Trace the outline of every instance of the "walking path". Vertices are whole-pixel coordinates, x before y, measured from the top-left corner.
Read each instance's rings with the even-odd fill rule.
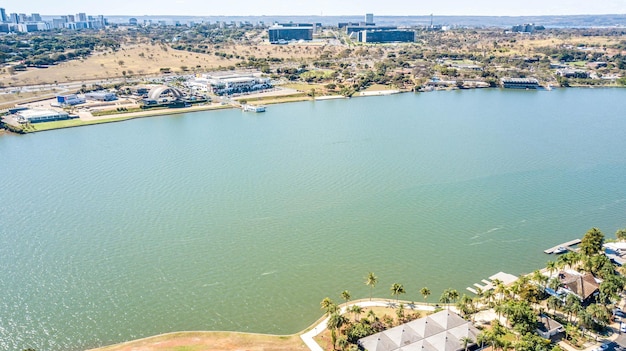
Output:
[[[313,338],[326,330],[329,317],[325,317],[322,321],[307,332],[302,334],[301,338],[311,351],[325,351]],[[340,313],[346,313],[347,309],[353,305],[357,305],[361,307],[387,307],[396,303],[388,300],[373,300],[371,301],[362,301],[347,305],[341,308]],[[434,305],[414,303],[415,309],[426,311],[435,311]],[[408,305],[405,301],[401,303]],[[452,308],[450,309],[454,310],[456,309]]]

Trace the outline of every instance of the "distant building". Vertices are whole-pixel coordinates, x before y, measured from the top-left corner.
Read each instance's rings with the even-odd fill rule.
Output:
[[[94,92],[90,92],[85,94],[85,98],[88,100],[103,101],[112,101],[117,100],[117,98],[116,94],[110,92],[102,91],[98,91]]]
[[[398,28],[395,26],[374,26],[360,25],[361,24],[354,26],[346,26],[346,34],[351,35],[351,34],[360,32],[364,30],[395,30]]]
[[[404,42],[415,42],[415,32],[410,30],[363,30],[358,33],[358,38],[359,42],[368,43],[381,43]]]
[[[65,120],[70,118],[68,112],[45,109],[28,109],[26,110],[20,111],[15,114],[15,119],[20,123],[36,123],[52,121],[61,120]]]
[[[357,22],[339,22],[338,24],[338,28],[341,29],[350,26],[357,26],[360,24]]]
[[[42,22],[42,18],[41,18],[40,14],[36,13],[32,13],[31,16],[31,21],[36,22]]]
[[[139,23],[138,22],[136,18],[130,18],[129,20],[129,24],[135,26]]]
[[[76,15],[77,21],[78,22],[86,22],[88,21],[86,13],[79,13]]]
[[[368,25],[374,25],[374,15],[371,13],[369,13],[365,15],[365,24]]]
[[[534,24],[530,23],[529,24],[517,25],[512,27],[512,31],[514,32],[527,33],[532,33],[536,31],[544,30],[545,28],[546,27],[540,25],[538,26]]]
[[[19,15],[16,13],[11,13],[10,16],[10,22],[14,23],[15,24],[20,23],[19,19]]]
[[[57,101],[59,105],[64,106],[69,106],[81,104],[85,102],[85,99],[79,97],[75,94],[71,94],[67,95],[61,95],[57,96]]]
[[[0,21],[3,22],[8,22],[8,18],[6,12],[4,8],[0,8]]]
[[[539,89],[539,83],[537,79],[531,78],[504,78],[500,80],[504,88],[520,89]]]
[[[273,44],[280,43],[285,43],[291,41],[295,41],[304,40],[308,41],[312,40],[313,36],[313,25],[306,27],[293,27],[273,26],[268,29],[269,42]]]
[[[227,74],[217,74],[205,75],[196,81],[206,84],[208,90],[217,95],[228,95],[251,92],[271,88],[272,86],[270,79],[259,76],[261,75],[229,73]]]
[[[578,69],[561,69],[556,71],[556,75],[566,78],[588,78],[589,76],[588,72]]]

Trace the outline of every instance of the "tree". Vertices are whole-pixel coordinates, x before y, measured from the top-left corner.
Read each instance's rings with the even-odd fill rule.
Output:
[[[376,285],[378,281],[377,275],[376,277],[373,272],[369,272],[367,277],[366,278],[365,284],[370,287],[370,302],[372,298],[372,290]]]
[[[397,300],[397,303],[399,303],[399,295],[404,294],[406,293],[404,288],[403,285],[398,283],[393,283],[390,289],[392,296],[395,296]]]
[[[424,297],[424,301],[426,302],[428,297],[431,295],[431,292],[429,288],[425,287],[423,287],[420,291],[421,295]]]
[[[341,294],[342,298],[346,301],[346,307],[348,303],[348,302],[351,298],[351,295],[349,291],[348,290],[344,290]]]
[[[355,322],[358,321],[358,317],[363,313],[363,308],[357,304],[351,305],[350,312],[352,312],[354,316]]]
[[[556,263],[553,261],[548,261],[546,267],[550,275],[551,278],[553,274],[556,271],[557,267]]]
[[[460,341],[463,346],[465,351],[469,350],[468,349],[468,346],[474,343],[473,339],[470,338],[472,337],[462,337],[461,336]]]
[[[328,297],[327,297],[323,299],[320,304],[321,305],[321,309],[325,310],[326,313],[331,314],[337,311],[337,305]]]
[[[621,229],[617,230],[615,234],[618,240],[626,240],[626,227],[625,229]],[[624,85],[626,85],[625,83]]]
[[[328,328],[331,332],[331,340],[333,347],[333,349],[335,349],[336,339],[337,341],[337,336],[336,332],[341,329],[341,328],[347,321],[345,317],[336,311],[330,315],[327,325],[327,330]]]
[[[442,303],[447,304],[449,304],[456,301],[459,297],[459,292],[454,289],[446,289],[442,294],[439,301]],[[448,305],[448,309],[449,309],[449,305]]]
[[[599,229],[594,227],[589,230],[583,237],[580,246],[580,251],[584,256],[590,257],[598,254],[601,252],[604,241],[604,235]]]

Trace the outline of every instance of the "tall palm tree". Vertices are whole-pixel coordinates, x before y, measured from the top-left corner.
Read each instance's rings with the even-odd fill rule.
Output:
[[[346,322],[347,321],[345,317],[336,311],[330,315],[327,325],[327,330],[328,328],[331,332],[331,339],[333,347],[334,350],[336,348],[335,347],[337,336],[336,332],[341,329],[341,328]]]
[[[378,277],[374,275],[374,273],[373,272],[369,272],[367,277],[366,278],[365,284],[370,287],[370,302],[372,298],[372,290],[376,285],[378,281]]]
[[[393,283],[390,289],[392,296],[395,296],[397,300],[397,303],[399,303],[399,295],[402,294],[406,293],[404,288],[403,285],[398,283]]]
[[[425,287],[423,287],[420,291],[421,295],[424,297],[424,301],[426,302],[428,297],[431,295],[431,292],[429,288]]]
[[[347,309],[348,302],[351,298],[351,295],[349,291],[348,290],[344,290],[341,294],[342,298],[346,301],[346,307]]]

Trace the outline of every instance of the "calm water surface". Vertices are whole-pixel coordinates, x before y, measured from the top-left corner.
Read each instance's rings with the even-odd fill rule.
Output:
[[[533,271],[549,259],[541,250],[579,236],[595,225],[611,238],[616,229],[626,227],[626,90],[572,89],[547,92],[484,90],[310,102],[270,106],[265,114],[245,114],[237,109],[134,120],[126,122],[0,138],[0,349],[78,350],[171,331],[190,330],[232,330],[282,334],[294,333],[308,326],[322,314],[318,303],[327,296],[340,301],[340,292],[348,288],[356,298],[369,296],[363,279],[369,270],[381,278],[374,295],[391,298],[389,287],[394,281],[404,284],[408,300],[423,300],[418,290],[427,285],[433,292],[432,301],[448,286],[464,292],[466,287],[501,270],[515,274]]]

